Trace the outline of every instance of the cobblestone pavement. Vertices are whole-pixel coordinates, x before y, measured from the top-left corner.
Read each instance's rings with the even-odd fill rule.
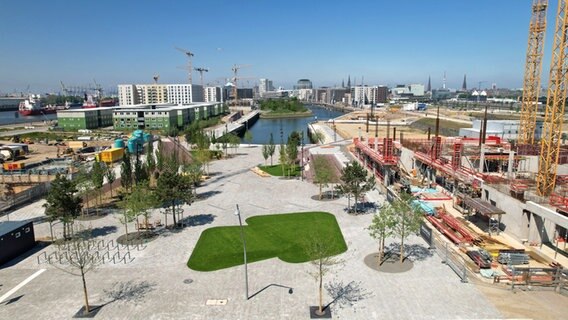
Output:
[[[379,273],[366,266],[363,261],[366,256],[376,251],[376,245],[365,230],[371,220],[371,215],[347,215],[344,210],[347,203],[345,198],[333,201],[317,201],[310,198],[319,192],[317,186],[298,180],[287,180],[274,177],[263,178],[249,170],[262,162],[261,147],[240,147],[232,159],[213,162],[210,167],[212,176],[197,192],[209,197],[184,208],[191,225],[178,232],[163,231],[156,240],[148,243],[145,249],[130,251],[134,260],[128,264],[106,264],[87,275],[90,303],[104,306],[95,318],[102,319],[309,319],[308,306],[317,304],[317,285],[307,272],[311,267],[308,263],[292,264],[273,259],[249,264],[249,295],[257,294],[247,301],[245,297],[244,268],[240,266],[213,272],[195,272],[185,265],[201,232],[207,228],[215,226],[237,225],[239,220],[232,214],[238,203],[244,218],[256,215],[317,210],[330,212],[336,216],[350,249],[339,257],[344,261],[324,280],[327,288],[323,299],[330,304],[335,319],[493,319],[502,317],[494,306],[471,284],[460,283],[459,278],[434,255],[415,261],[413,269],[403,274]],[[48,247],[0,269],[0,297],[41,268],[47,270],[9,296],[0,306],[0,319],[69,319],[81,307],[83,300],[80,277],[75,277],[45,264],[38,264],[37,255],[54,250]],[[101,239],[112,240],[123,234],[124,230],[115,215],[111,214],[99,219],[82,223],[101,234]],[[49,236],[49,225],[41,220],[43,213],[42,200],[11,213],[10,219],[36,219],[36,237]],[[130,290],[119,299],[112,298],[107,292],[121,283]],[[209,300],[227,300],[225,305],[206,305]],[[409,244],[425,245],[422,240],[416,237],[409,240]],[[164,220],[163,216],[156,210],[152,218]],[[335,297],[333,292],[343,292],[344,296]],[[293,294],[281,286],[293,288]]]

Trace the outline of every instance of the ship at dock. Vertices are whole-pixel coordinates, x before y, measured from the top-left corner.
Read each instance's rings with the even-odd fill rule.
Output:
[[[29,98],[21,102],[20,102],[18,111],[20,115],[26,116],[35,115],[49,114],[56,113],[57,109],[56,107],[50,106],[43,107],[40,102],[38,96],[37,98],[32,95]]]

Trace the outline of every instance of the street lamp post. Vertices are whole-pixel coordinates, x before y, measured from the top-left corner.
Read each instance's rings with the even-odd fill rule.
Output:
[[[242,223],[240,212],[238,204],[237,203],[236,208],[234,214],[238,216],[241,232],[241,237],[243,244],[244,259],[245,275],[245,280],[246,300],[250,299],[249,298],[248,287],[248,276],[247,261],[246,240],[245,242],[244,229]]]

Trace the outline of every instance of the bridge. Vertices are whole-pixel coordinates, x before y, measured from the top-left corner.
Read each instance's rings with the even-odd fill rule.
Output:
[[[246,114],[237,120],[217,127],[206,132],[210,135],[214,135],[217,139],[227,134],[231,133],[240,134],[245,132],[247,128],[253,125],[260,116],[260,110],[254,110],[251,112]]]

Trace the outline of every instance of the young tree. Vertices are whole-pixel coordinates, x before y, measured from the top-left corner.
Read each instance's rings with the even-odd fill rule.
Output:
[[[285,175],[286,170],[285,172],[287,161],[288,161],[287,156],[286,149],[284,144],[281,144],[279,148],[279,161],[281,165],[283,175]]]
[[[265,161],[265,166],[267,160],[270,156],[269,151],[269,146],[267,145],[263,145],[262,148],[262,154]]]
[[[70,231],[71,233],[70,226],[73,222],[75,218],[79,216],[82,208],[82,199],[75,195],[77,191],[75,183],[58,174],[55,179],[51,183],[46,199],[46,203],[42,206],[46,208],[45,213],[49,218],[50,222],[57,220],[61,221],[63,224],[63,234],[64,238],[68,238]]]
[[[323,306],[323,277],[328,274],[333,266],[342,262],[333,256],[333,250],[330,245],[331,241],[324,237],[315,235],[306,244],[305,248],[306,252],[311,260],[309,264],[313,267],[312,271],[308,272],[318,284],[318,302],[319,309],[315,312],[319,315],[324,315]]]
[[[190,180],[187,176],[184,176],[170,170],[163,171],[158,179],[156,194],[158,200],[165,206],[171,208],[171,212],[173,215],[174,226],[177,226],[176,211],[176,207],[180,206],[185,203],[191,203],[192,199],[193,199],[192,184]]]
[[[61,270],[72,275],[80,276],[82,280],[84,299],[84,315],[91,312],[88,297],[86,278],[86,274],[92,270],[96,269],[99,265],[103,264],[103,257],[105,256],[100,254],[100,250],[96,240],[89,238],[89,233],[84,230],[78,229],[73,234],[69,240],[57,244],[60,259],[49,259],[48,263]]]
[[[156,169],[156,162],[154,154],[153,141],[151,140],[147,142],[146,151],[146,165],[147,173],[149,177],[153,177]]]
[[[246,130],[245,135],[244,133],[244,138],[248,143],[250,147],[250,145],[253,139],[253,136],[250,130]]]
[[[411,234],[418,232],[423,218],[423,212],[419,205],[413,201],[413,197],[402,192],[399,199],[395,200],[392,204],[394,211],[395,222],[394,227],[394,233],[399,236],[401,241],[400,250],[400,262],[404,262],[404,240]]]
[[[113,184],[116,179],[116,176],[114,171],[112,165],[108,165],[110,166],[107,166],[107,169],[105,173],[105,176],[110,187],[110,193],[111,199],[113,196],[112,192],[113,190]]]
[[[354,196],[355,200],[355,205],[354,212],[357,213],[357,205],[360,195],[366,192],[371,190],[375,185],[375,178],[372,176],[367,177],[367,171],[356,161],[352,161],[342,170],[341,181],[343,185],[342,190],[349,192]]]
[[[315,156],[313,165],[315,172],[314,183],[319,184],[319,199],[322,200],[322,190],[324,186],[327,186],[331,182],[332,176],[331,168],[327,160],[322,156]]]
[[[298,133],[294,131],[290,135],[287,142],[286,148],[286,152],[289,176],[291,176],[291,172],[295,172],[295,167],[296,161],[298,156],[299,136],[297,137],[294,135]]]
[[[209,164],[212,160],[212,154],[210,149],[198,149],[196,153],[196,160],[201,163],[204,167],[208,175],[209,172]]]
[[[138,218],[140,215],[144,216],[144,221],[147,226],[148,224],[149,214],[148,210],[155,206],[156,202],[153,193],[149,189],[142,185],[134,185],[131,193],[124,198],[124,202],[123,207],[124,208],[123,215],[121,222],[125,225],[126,235],[127,237],[128,233],[128,222],[131,222]]]
[[[271,132],[270,135],[269,143],[267,149],[269,150],[267,150],[271,160],[271,167],[273,164],[273,156],[275,152],[276,148],[274,141],[273,135]]]
[[[165,157],[163,149],[163,144],[161,140],[162,139],[158,140],[158,147],[155,153],[156,163],[156,167],[158,171],[162,171],[164,167],[165,159]]]
[[[121,184],[124,189],[128,193],[132,186],[133,170],[130,155],[126,150],[122,160],[121,169]]]
[[[234,148],[234,153],[235,155],[240,144],[240,139],[236,134],[232,133],[230,134],[229,135],[229,143],[232,148]]]
[[[370,225],[367,229],[369,233],[374,239],[378,241],[379,248],[378,261],[378,266],[380,267],[383,261],[385,244],[386,239],[394,234],[394,228],[396,223],[395,214],[394,208],[389,204],[384,204],[375,214]]]
[[[194,196],[197,197],[197,188],[201,184],[201,180],[204,173],[203,170],[203,166],[199,163],[195,162],[184,166],[184,171],[186,175],[190,181],[192,183],[194,192]]]
[[[134,171],[135,184],[137,185],[143,182],[148,180],[147,172],[145,169],[141,159],[140,160],[140,156],[137,155],[135,162]]]
[[[312,140],[317,144],[323,144],[323,143],[325,140],[325,136],[322,132],[318,131],[316,131],[312,133]]]
[[[97,192],[97,214],[99,211],[102,200],[101,197],[101,192],[104,182],[105,169],[104,168],[101,162],[97,161],[96,160],[93,164],[90,174],[91,180],[92,180],[92,184]]]

